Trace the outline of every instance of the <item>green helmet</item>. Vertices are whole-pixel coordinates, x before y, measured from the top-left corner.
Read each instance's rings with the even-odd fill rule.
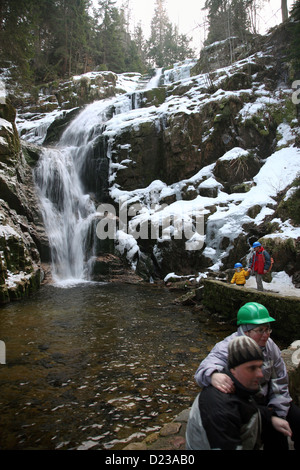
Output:
[[[240,308],[237,315],[237,325],[250,324],[257,324],[257,325],[271,322],[276,320],[270,316],[268,310],[261,304],[254,302],[249,302]]]

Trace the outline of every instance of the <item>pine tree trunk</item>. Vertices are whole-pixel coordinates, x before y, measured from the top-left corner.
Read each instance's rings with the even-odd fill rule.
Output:
[[[287,0],[281,0],[281,6],[282,16],[282,20],[283,22],[288,20],[288,13]]]

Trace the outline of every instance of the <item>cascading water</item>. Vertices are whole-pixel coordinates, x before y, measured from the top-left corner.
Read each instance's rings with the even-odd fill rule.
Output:
[[[93,166],[94,151],[101,136],[105,122],[111,117],[113,110],[120,113],[130,109],[131,100],[127,97],[122,97],[94,103],[88,106],[69,126],[62,136],[57,146],[52,149],[45,149],[37,167],[35,171],[35,180],[39,190],[43,216],[51,250],[53,279],[57,282],[68,280],[88,280],[90,276],[90,270],[91,264],[88,260],[93,256],[96,243],[95,223],[99,215],[96,211],[96,207],[91,194],[85,186],[84,179],[88,166]],[[95,172],[95,168],[89,173]]]
[[[162,69],[159,69],[154,77],[140,89],[136,84],[136,90],[110,99],[95,102],[88,106],[73,120],[64,133],[56,147],[45,149],[35,171],[35,179],[40,195],[43,216],[51,250],[53,279],[57,282],[69,280],[73,281],[80,281],[89,280],[92,268],[92,261],[96,253],[96,248],[99,241],[96,236],[96,225],[100,215],[96,212],[95,198],[100,203],[108,187],[108,178],[101,179],[101,166],[107,169],[106,173],[108,176],[109,158],[109,150],[105,149],[106,143],[102,135],[108,121],[114,116],[121,114],[126,114],[140,106],[139,97],[142,90],[157,87],[163,77]]]
[[[48,236],[51,250],[53,277],[56,281],[64,279],[84,279],[86,275],[84,260],[84,248],[89,220],[95,211],[93,204],[89,197],[83,193],[80,181],[72,160],[72,154],[66,149],[46,149],[36,170],[36,181],[40,189],[40,195],[45,226]]]

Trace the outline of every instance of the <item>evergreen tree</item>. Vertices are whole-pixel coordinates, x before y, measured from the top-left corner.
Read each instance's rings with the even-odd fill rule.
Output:
[[[151,22],[151,34],[150,38],[148,42],[149,48],[149,52],[148,57],[154,61],[157,67],[162,67],[164,64],[164,52],[165,42],[169,28],[171,27],[168,18],[165,8],[165,0],[156,0],[156,5],[153,18]]]
[[[156,5],[154,15],[151,22],[151,33],[150,38],[147,43],[148,45],[148,56],[152,64],[158,67],[167,67],[172,65],[173,63],[193,55],[193,51],[189,46],[190,40],[184,35],[179,35],[178,28],[173,26],[170,22],[167,15],[165,7],[165,0],[156,0]]]
[[[209,44],[235,36],[244,39],[246,34],[250,27],[249,13],[248,9],[254,1],[252,0],[206,0],[205,7],[208,11],[209,31],[207,42]]]
[[[87,12],[89,5],[89,0],[2,0],[0,12],[1,16],[0,21],[1,28],[0,32],[1,46],[0,52],[1,60],[9,60],[18,67],[19,74],[26,80],[31,79],[38,83],[75,73],[82,72],[87,62],[89,46],[88,41],[90,30],[90,18]]]
[[[182,61],[186,59],[186,58],[190,58],[194,56],[195,52],[194,51],[190,46],[191,39],[187,37],[187,36],[183,34],[179,34],[177,30],[177,33],[174,38],[173,42],[175,42],[176,47],[176,51],[175,56],[173,62],[174,64],[174,61]],[[175,29],[178,30],[177,26]]]
[[[294,23],[294,34],[293,39],[290,50],[290,57],[292,61],[294,68],[294,78],[299,81],[300,77],[300,0],[297,0],[294,4],[291,11],[291,17]]]
[[[25,79],[29,79],[31,75],[29,64],[34,55],[33,41],[29,39],[31,38],[33,26],[31,13],[34,9],[34,3],[38,3],[31,0],[2,0],[0,12],[0,46],[1,62],[8,61],[17,66]]]
[[[44,81],[55,79],[57,75],[54,65],[51,62],[51,54],[55,41],[55,27],[57,24],[56,20],[57,16],[56,5],[50,0],[44,0],[33,6],[31,14],[32,22],[32,27],[33,35],[32,33],[34,55],[31,60],[30,64],[33,76],[34,76],[34,81],[38,83]]]
[[[142,69],[144,70],[146,69],[148,64],[147,59],[147,44],[144,36],[143,31],[141,24],[141,22],[140,21],[136,27],[135,27],[134,31],[134,35],[133,39],[136,46],[139,59],[142,65]]]
[[[129,6],[129,1],[127,0],[124,4],[120,11],[121,31],[121,39],[122,43],[121,46],[124,52],[125,69],[122,71],[127,71],[138,72],[142,73],[145,68],[142,61],[142,54],[140,54],[140,49],[134,39],[132,39],[129,30],[130,13]]]
[[[83,63],[86,56],[88,47],[87,45],[89,25],[89,18],[87,11],[89,4],[89,0],[59,0],[55,2],[57,9],[56,15],[55,40],[54,49],[52,53],[51,58],[60,76],[69,76],[83,71],[79,64]]]
[[[244,40],[250,30],[255,33],[257,32],[256,21],[256,12],[266,0],[206,0],[204,9],[208,9],[209,33],[206,43],[208,44],[234,36]],[[287,0],[281,0],[282,21],[286,21],[288,18]]]
[[[122,27],[121,18],[118,10],[115,6],[115,0],[99,0],[98,3],[99,6],[98,15],[100,22],[98,29],[98,33],[97,37],[99,54],[98,56],[99,64],[103,69],[114,71],[118,73],[123,72],[125,68],[124,45],[122,43]]]
[[[18,81],[22,80],[29,85],[42,83],[83,73],[98,67],[119,73],[127,71],[144,72],[151,66],[168,66],[176,61],[184,59],[193,53],[189,47],[190,40],[185,36],[179,34],[178,29],[170,23],[165,8],[165,0],[156,0],[156,9],[151,25],[151,37],[149,41],[144,38],[141,23],[136,27],[132,38],[129,31],[130,12],[129,1],[125,1],[121,10],[117,9],[115,0],[99,0],[93,14],[91,10],[92,0],[0,0],[0,66],[14,65]]]

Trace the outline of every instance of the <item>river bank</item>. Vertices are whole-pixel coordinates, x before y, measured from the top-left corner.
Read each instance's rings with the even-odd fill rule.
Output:
[[[186,409],[181,413],[171,422],[162,427],[160,431],[155,434],[148,436],[148,438],[141,442],[132,443],[126,446],[123,450],[130,451],[182,451],[186,450],[186,445],[185,436],[187,423],[190,409]],[[289,438],[289,450],[295,450],[292,440]]]

